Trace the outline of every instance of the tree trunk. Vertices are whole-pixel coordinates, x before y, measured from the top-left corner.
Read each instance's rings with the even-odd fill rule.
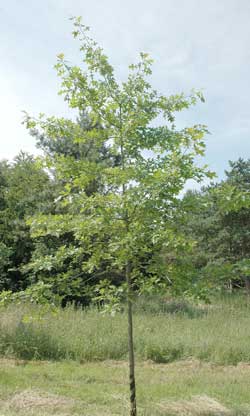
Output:
[[[133,322],[132,305],[132,301],[131,297],[132,293],[131,282],[131,269],[130,264],[127,264],[126,271],[126,279],[128,288],[127,289],[127,295],[128,317],[128,341],[129,363],[129,376],[130,398],[130,416],[137,416],[136,400],[136,396],[135,373],[135,363],[134,354],[133,331]]]
[[[244,277],[246,291],[248,296],[250,295],[250,277]]]

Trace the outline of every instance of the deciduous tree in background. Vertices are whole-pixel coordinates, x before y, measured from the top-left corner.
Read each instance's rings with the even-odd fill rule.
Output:
[[[14,291],[24,289],[31,282],[23,278],[20,268],[29,262],[33,248],[33,242],[30,236],[29,229],[26,223],[26,216],[34,215],[37,212],[49,213],[53,199],[53,185],[50,181],[49,177],[33,156],[20,151],[20,153],[11,164],[4,161],[0,162],[0,290],[12,290]]]
[[[174,113],[188,108],[204,97],[197,91],[186,97],[182,94],[165,97],[153,89],[148,80],[151,73],[151,60],[147,54],[141,52],[139,62],[130,66],[127,80],[123,82],[116,81],[113,69],[102,49],[88,35],[89,29],[81,23],[81,18],[75,18],[73,35],[80,40],[80,50],[82,54],[83,66],[72,66],[65,59],[63,54],[59,54],[56,68],[62,80],[61,92],[70,107],[86,113],[92,124],[99,126],[88,131],[79,128],[78,124],[72,120],[41,116],[38,120],[27,117],[26,122],[29,129],[37,128],[43,134],[55,140],[73,133],[75,143],[87,143],[90,139],[101,145],[105,145],[114,158],[118,158],[119,163],[108,166],[100,161],[79,159],[78,164],[71,164],[69,159],[57,159],[57,171],[62,173],[65,183],[61,196],[60,203],[67,208],[67,213],[52,215],[41,215],[30,220],[33,236],[56,235],[69,231],[80,244],[74,248],[76,254],[83,253],[82,270],[93,273],[104,270],[108,273],[117,273],[123,278],[119,290],[126,295],[128,316],[128,343],[131,416],[136,416],[136,394],[135,387],[132,306],[133,297],[142,290],[144,286],[166,281],[165,271],[161,256],[163,247],[179,245],[180,241],[173,233],[173,222],[178,206],[178,195],[189,178],[200,180],[210,173],[204,168],[197,167],[194,162],[196,155],[203,155],[204,149],[203,137],[206,130],[205,126],[199,124],[176,131]],[[96,177],[100,186],[89,195],[86,190]],[[162,126],[158,120],[165,120]]]
[[[188,235],[192,235],[196,243],[194,249],[191,253],[190,258],[193,266],[205,284],[214,288],[233,287],[231,286],[242,287],[244,282],[249,295],[250,291],[250,258],[250,161],[239,158],[236,162],[229,161],[230,169],[226,172],[226,178],[219,183],[212,184],[200,191],[188,191],[181,202],[188,207],[184,234]]]

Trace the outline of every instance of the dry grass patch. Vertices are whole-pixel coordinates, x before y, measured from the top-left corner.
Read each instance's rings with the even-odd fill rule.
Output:
[[[62,414],[72,414],[71,411],[74,406],[76,402],[71,399],[51,394],[37,390],[25,390],[11,396],[4,404],[3,411],[13,412],[17,412],[18,415],[21,412],[25,413],[27,410],[31,415],[32,413],[37,414],[42,410],[44,414],[58,414],[62,415],[61,411],[65,412]]]
[[[157,406],[164,411],[164,414],[183,416],[227,416],[231,415],[231,411],[221,404],[216,400],[205,395],[203,396],[198,396],[194,397],[190,400],[182,400],[170,402],[171,401],[163,401]]]

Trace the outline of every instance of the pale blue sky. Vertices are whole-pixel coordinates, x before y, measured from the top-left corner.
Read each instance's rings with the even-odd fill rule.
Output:
[[[40,112],[58,115],[67,115],[67,109],[62,99],[56,95],[59,85],[54,68],[57,53],[64,52],[67,58],[73,62],[79,62],[78,46],[71,36],[71,22],[67,19],[73,15],[82,15],[84,23],[92,27],[92,34],[104,48],[117,72],[119,78],[125,77],[127,65],[135,60],[140,51],[149,52],[155,61],[153,69],[153,85],[163,93],[168,94],[182,92],[188,92],[193,88],[202,89],[207,101],[177,118],[180,126],[199,122],[207,125],[211,133],[207,138],[207,154],[205,160],[221,177],[229,159],[233,160],[241,156],[245,158],[250,157],[250,18],[250,0],[244,0],[125,0],[45,0],[41,1],[29,0],[0,0],[0,118],[0,159],[14,157],[21,149],[34,153],[35,149],[34,139],[29,136],[21,123],[23,109],[35,115]]]

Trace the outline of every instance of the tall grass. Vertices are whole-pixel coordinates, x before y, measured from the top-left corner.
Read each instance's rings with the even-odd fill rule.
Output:
[[[195,306],[183,301],[172,301],[148,299],[137,303],[135,307],[135,315],[134,319],[136,356],[140,360],[152,360],[158,363],[165,363],[180,359],[195,358],[220,364],[236,364],[240,362],[250,362],[250,305],[244,296],[233,296],[221,299],[208,306]],[[5,356],[12,356],[24,359],[36,359],[55,360],[68,359],[82,361],[93,361],[110,359],[122,360],[127,358],[127,322],[125,313],[121,313],[114,316],[104,315],[94,309],[84,310],[68,307],[64,309],[59,309],[55,312],[49,311],[42,312],[38,306],[26,305],[12,305],[0,310],[0,355]]]

